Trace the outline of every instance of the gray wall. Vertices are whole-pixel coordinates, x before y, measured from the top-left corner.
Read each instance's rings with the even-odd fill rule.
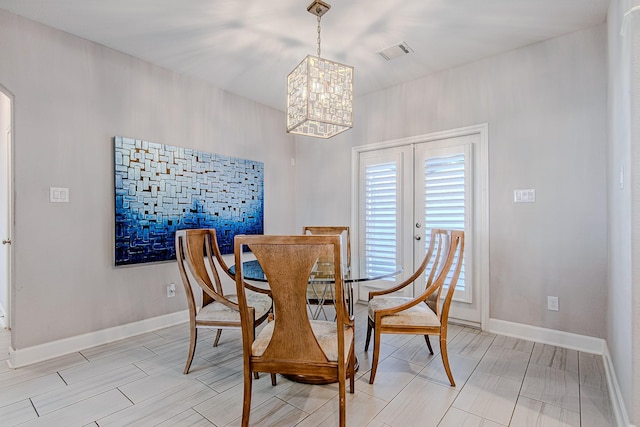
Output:
[[[627,32],[621,37],[622,17],[636,2],[625,0],[613,0],[610,6],[608,18],[609,83],[608,88],[609,97],[608,174],[607,180],[608,200],[609,265],[608,272],[607,341],[619,384],[632,422],[636,424],[640,422],[640,326],[640,261],[638,251],[640,240],[639,226],[640,216],[637,209],[640,198],[640,150],[640,113],[640,73],[640,15],[628,20]],[[623,171],[622,189],[619,182]],[[635,204],[636,212],[632,209]]]
[[[606,25],[597,26],[429,76],[356,99],[354,129],[329,141],[296,140],[298,196],[296,200],[298,226],[316,222],[326,214],[334,223],[350,223],[351,147],[483,123],[489,125],[490,245],[490,317],[497,319],[597,337],[605,338],[607,238],[606,209],[606,137],[607,78]],[[513,189],[536,188],[536,204],[513,205]],[[559,296],[560,312],[546,311],[547,295]]]
[[[294,153],[294,139],[285,133],[283,113],[222,91],[205,83],[182,76],[96,44],[0,11],[0,83],[15,95],[15,198],[14,269],[13,346],[18,349],[187,309],[175,262],[117,268],[113,266],[114,227],[113,136],[119,135],[265,162],[265,231],[269,233],[293,233],[294,169],[289,165]],[[70,188],[70,204],[49,203],[49,186]],[[177,285],[177,297],[167,300],[165,286],[173,280]]]

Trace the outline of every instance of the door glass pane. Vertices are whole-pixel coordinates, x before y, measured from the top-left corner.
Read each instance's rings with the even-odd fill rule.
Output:
[[[396,162],[369,165],[365,166],[365,201],[364,205],[365,237],[365,269],[368,274],[373,274],[393,272],[396,268],[397,238],[397,212],[398,174]]]
[[[424,199],[424,206],[426,233],[425,243],[428,244],[430,237],[429,229],[438,228],[461,230],[465,230],[465,153],[458,154],[426,158],[424,166],[424,186],[425,190]],[[464,261],[456,287],[456,291],[464,292],[465,288]],[[452,276],[452,270],[448,276]],[[448,282],[452,277],[448,277]]]

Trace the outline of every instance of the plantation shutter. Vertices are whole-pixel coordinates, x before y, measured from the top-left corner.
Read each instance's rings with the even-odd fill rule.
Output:
[[[454,150],[459,152],[452,154],[445,154],[434,152],[432,156],[427,156],[424,161],[424,221],[426,229],[425,243],[428,244],[430,237],[429,229],[438,228],[461,230],[468,230],[468,202],[469,198],[468,191],[468,154],[463,146]],[[465,267],[466,259],[463,259],[462,269],[456,285],[456,292],[454,296],[457,300],[470,301],[471,295],[465,281]],[[450,271],[447,283],[451,278],[454,271]]]
[[[398,170],[396,162],[387,162],[378,164],[366,165],[365,170],[364,206],[365,236],[365,268],[368,274],[390,273],[396,269],[397,250],[398,208],[397,204],[398,196]]]

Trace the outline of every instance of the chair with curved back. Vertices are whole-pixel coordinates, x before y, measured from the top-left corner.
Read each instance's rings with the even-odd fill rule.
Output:
[[[194,356],[197,339],[197,330],[201,328],[217,329],[216,337],[212,346],[217,347],[223,329],[241,327],[240,316],[236,293],[225,295],[218,271],[218,266],[235,281],[235,276],[228,274],[228,268],[221,255],[218,245],[215,229],[191,229],[176,231],[175,239],[176,251],[176,256],[186,295],[188,304],[190,323],[190,346],[187,360],[184,370],[184,374],[188,373]],[[272,301],[267,290],[261,289],[245,283],[246,287],[252,291],[247,293],[248,302],[255,310],[255,326],[261,324],[268,316],[272,307]],[[193,291],[199,287],[202,292],[200,301],[197,301]],[[204,260],[208,260],[209,270]],[[199,308],[197,302],[201,302]]]
[[[337,235],[341,236],[342,242],[341,259],[343,269],[343,273],[351,268],[350,226],[303,226],[302,235]],[[327,318],[322,305],[329,305],[333,304],[334,298],[334,292],[332,284],[309,284],[307,291],[307,299],[311,313],[314,318],[318,318],[321,313]],[[322,268],[327,269],[327,275],[332,276],[332,270],[331,259],[334,254],[326,254],[320,259],[318,264],[319,273],[322,274]],[[353,295],[351,288],[348,297],[351,304]],[[315,310],[310,306],[316,305]]]
[[[456,386],[449,364],[447,350],[447,327],[450,304],[461,269],[464,250],[464,232],[432,228],[429,248],[420,266],[410,277],[395,287],[385,290],[369,292],[368,315],[368,327],[364,351],[368,350],[372,330],[375,330],[374,345],[374,352],[369,383],[373,385],[376,374],[379,357],[381,334],[409,334],[424,335],[429,351],[433,354],[428,335],[439,335],[442,361],[451,386]],[[427,268],[431,268],[425,282],[425,290],[414,298],[390,295],[411,284],[424,274]],[[448,286],[443,301],[439,303],[445,286]]]
[[[243,329],[244,393],[242,425],[247,426],[249,421],[252,392],[252,372],[267,372],[311,379],[330,379],[339,383],[339,425],[346,425],[346,377],[350,379],[350,392],[354,393],[354,318],[348,312],[346,298],[344,294],[340,260],[340,237],[335,235],[315,236],[295,235],[291,236],[252,235],[248,236],[236,236],[234,251],[237,270],[236,281]],[[253,309],[244,301],[243,270],[243,254],[247,246],[261,265],[270,286],[274,303],[274,318],[255,336]],[[310,320],[306,307],[307,284],[319,259],[328,250],[332,252],[336,294],[336,320]],[[271,381],[275,386],[275,375]]]

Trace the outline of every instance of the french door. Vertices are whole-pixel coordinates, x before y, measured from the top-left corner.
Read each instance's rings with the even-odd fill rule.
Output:
[[[473,128],[391,142],[367,150],[365,146],[356,151],[358,175],[357,184],[357,251],[363,264],[359,267],[382,272],[397,265],[403,266],[403,274],[395,280],[409,277],[425,256],[431,229],[436,228],[465,230],[465,251],[463,259],[463,269],[457,284],[451,309],[451,317],[477,325],[482,324],[482,297],[488,262],[481,250],[488,245],[480,236],[486,236],[487,219],[486,171],[486,135],[482,134],[482,129]],[[391,286],[386,282],[360,284],[359,300],[366,300],[369,290]],[[410,297],[424,289],[424,276],[403,292]]]

